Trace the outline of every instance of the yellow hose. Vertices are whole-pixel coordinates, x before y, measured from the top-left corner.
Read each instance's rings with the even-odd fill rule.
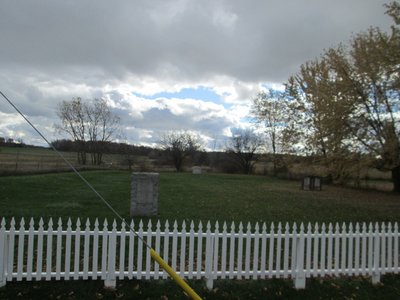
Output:
[[[193,299],[198,300],[202,300],[202,299],[185,281],[179,277],[179,275],[162,259],[154,249],[150,249],[150,254],[153,259],[165,270],[180,287]]]

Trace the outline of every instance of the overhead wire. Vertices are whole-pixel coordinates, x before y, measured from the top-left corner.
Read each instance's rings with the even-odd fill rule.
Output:
[[[62,153],[55,148],[41,132],[22,112],[0,89],[0,93],[2,96],[13,108],[35,131],[60,157],[68,166],[95,194],[113,213],[121,222],[125,224],[134,235],[149,249],[151,257],[164,269],[189,296],[193,299],[201,299],[201,297],[182,279],[178,275],[161,257],[134,229],[131,225],[126,222],[125,220],[113,207],[94,187],[72,164]]]

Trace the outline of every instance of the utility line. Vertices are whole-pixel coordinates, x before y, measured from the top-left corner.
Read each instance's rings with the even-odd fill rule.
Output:
[[[62,159],[74,172],[78,176],[116,216],[120,219],[141,242],[150,250],[150,254],[153,259],[171,276],[192,299],[202,299],[184,280],[180,278],[178,274],[163,260],[155,250],[150,247],[144,239],[140,236],[138,234],[131,225],[126,222],[125,220],[112,206],[93,186],[90,182],[83,177],[80,173],[65,157],[61,152],[56,149],[54,145],[50,143],[46,137],[41,133],[37,127],[30,122],[30,121],[12,101],[0,90],[0,93],[5,100],[12,106],[17,113],[23,117],[23,118],[36,132]]]

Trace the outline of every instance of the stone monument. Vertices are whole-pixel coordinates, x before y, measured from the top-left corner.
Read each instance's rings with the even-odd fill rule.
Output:
[[[196,166],[192,167],[192,174],[196,174],[197,175],[202,174],[202,168],[199,166]]]
[[[153,216],[157,215],[158,211],[158,204],[159,182],[159,173],[133,172],[131,179],[131,198],[130,215],[131,217],[140,216]]]

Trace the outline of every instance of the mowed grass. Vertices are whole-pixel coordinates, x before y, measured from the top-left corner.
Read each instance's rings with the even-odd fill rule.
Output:
[[[187,221],[220,223],[233,221],[247,223],[266,222],[268,226],[272,222],[321,222],[397,222],[400,218],[400,197],[389,193],[359,190],[324,185],[321,192],[301,191],[299,182],[279,180],[270,177],[217,174],[194,175],[190,174],[162,173],[160,179],[159,215],[152,219]],[[113,215],[73,172],[44,175],[5,177],[0,177],[0,217],[5,217],[8,223],[11,217],[40,218],[84,218],[114,219]],[[382,283],[373,287],[369,277],[309,279],[305,290],[295,290],[291,280],[278,279],[253,281],[249,280],[216,280],[212,291],[207,290],[203,281],[189,281],[190,285],[205,299],[400,299],[400,276],[388,274],[382,277]],[[187,299],[178,286],[170,280],[154,280],[148,281],[128,280],[118,281],[117,289],[113,291],[104,289],[102,281],[90,281],[48,282],[12,282],[0,291],[0,299]],[[92,171],[81,173],[112,205],[124,218],[129,219],[130,195],[130,172]]]
[[[254,176],[215,174],[194,175],[187,173],[160,173],[159,215],[152,219],[203,222],[242,222],[246,223],[297,222],[326,222],[397,222],[400,218],[400,198],[395,194],[366,190],[358,190],[333,186],[324,186],[322,191],[304,191],[300,189],[300,183],[296,181],[287,181],[261,176]],[[57,217],[113,219],[114,216],[89,188],[73,173],[60,173],[30,176],[0,177],[0,211],[2,217],[48,218]],[[82,172],[82,174],[124,218],[129,219],[131,174],[127,172],[105,171]]]

